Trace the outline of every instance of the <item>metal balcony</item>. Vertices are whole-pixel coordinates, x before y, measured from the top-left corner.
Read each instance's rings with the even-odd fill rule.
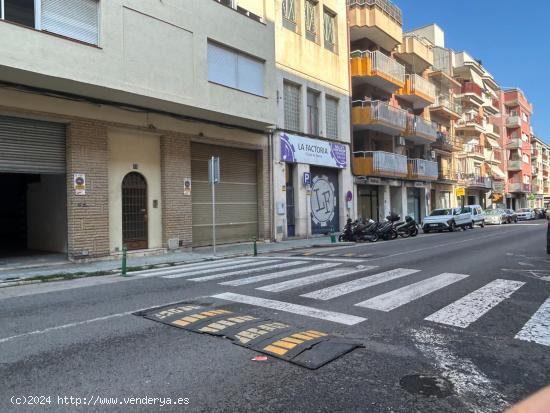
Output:
[[[359,151],[353,153],[353,175],[360,176],[390,177],[393,178],[404,178],[408,176],[407,157],[402,155],[380,151]]]
[[[405,86],[405,67],[392,58],[379,51],[355,51],[350,54],[352,82],[354,86],[362,84],[369,84],[378,88],[388,93],[393,93]]]
[[[438,163],[421,159],[408,159],[408,178],[416,180],[434,180],[438,179]]]
[[[382,101],[352,101],[352,123],[355,130],[373,130],[395,136],[405,132],[407,124],[407,112],[401,109],[393,107]]]
[[[417,74],[406,74],[405,86],[399,90],[398,96],[412,103],[415,109],[426,107],[435,102],[436,94],[436,90],[435,85]]]
[[[523,146],[523,141],[519,138],[511,138],[508,142],[506,146],[507,149],[521,149]]]
[[[508,160],[507,163],[507,170],[510,171],[521,171],[523,162],[520,160]]]
[[[472,82],[466,82],[459,88],[455,89],[456,97],[467,101],[478,106],[480,106],[484,103],[483,94],[481,87],[476,84]]]
[[[521,118],[518,116],[508,116],[506,120],[506,127],[511,128],[517,128],[521,127],[522,123]]]
[[[466,186],[471,187],[487,189],[491,189],[492,187],[492,180],[488,177],[481,176],[475,175],[467,175],[464,180],[466,185]]]
[[[422,144],[431,143],[435,142],[437,137],[437,125],[433,122],[427,121],[420,117],[416,115],[408,114],[407,119],[407,127],[404,135],[409,139],[418,144]]]
[[[462,106],[452,98],[447,95],[440,95],[435,97],[435,101],[430,108],[430,112],[436,115],[443,117],[447,119],[456,120],[460,119],[462,112]]]
[[[509,182],[509,192],[516,193],[530,193],[531,191],[531,185],[518,182]]]
[[[438,181],[452,182],[456,182],[457,180],[457,172],[451,168],[450,167],[444,168],[443,167],[439,169],[438,174]]]

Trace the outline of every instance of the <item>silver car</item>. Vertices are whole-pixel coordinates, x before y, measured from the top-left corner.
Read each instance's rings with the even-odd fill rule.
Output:
[[[519,221],[520,220],[531,220],[535,219],[535,213],[533,209],[529,208],[521,208],[516,211],[517,216]]]
[[[507,223],[508,221],[507,213],[502,209],[487,209],[489,210],[485,210],[485,223],[488,224],[499,225]]]

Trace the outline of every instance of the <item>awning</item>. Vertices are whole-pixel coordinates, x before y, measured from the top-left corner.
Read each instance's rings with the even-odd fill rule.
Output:
[[[492,138],[488,137],[486,137],[487,140],[493,148],[500,148],[500,146],[496,140]]]
[[[505,173],[497,166],[492,165],[490,166],[493,173],[495,175],[500,178],[506,179],[507,177]]]

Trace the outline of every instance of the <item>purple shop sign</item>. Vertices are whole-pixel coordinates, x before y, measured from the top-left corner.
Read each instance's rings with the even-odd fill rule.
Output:
[[[342,169],[347,167],[347,161],[348,147],[343,144],[336,143],[308,138],[300,136],[282,133],[280,137],[281,151],[281,160],[288,163],[300,163],[338,168]]]

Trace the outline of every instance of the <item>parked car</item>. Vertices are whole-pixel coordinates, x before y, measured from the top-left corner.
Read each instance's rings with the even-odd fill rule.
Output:
[[[494,224],[498,225],[505,224],[509,222],[508,219],[506,212],[502,209],[488,209],[490,210],[485,210],[485,222],[488,224]]]
[[[518,221],[518,217],[516,213],[513,210],[509,209],[504,209],[504,210],[506,214],[508,223],[513,223],[511,222],[517,223]]]
[[[462,208],[445,208],[441,209],[436,209],[431,212],[430,215],[425,217],[423,221],[423,226],[422,228],[424,233],[428,233],[432,231],[436,231],[440,232],[444,230],[452,232],[460,227],[464,229],[472,224],[472,216],[470,210],[467,211]]]
[[[550,254],[550,221],[548,221],[547,230],[547,253]]]
[[[534,209],[535,215],[535,219],[544,219],[546,217],[545,214],[544,210],[540,208],[536,208]]]
[[[463,212],[470,212],[472,217],[472,220],[470,228],[474,228],[474,225],[478,225],[482,228],[484,227],[485,223],[485,215],[481,206],[479,205],[467,205],[462,209],[466,210]]]
[[[519,220],[531,220],[535,219],[535,214],[532,208],[521,208],[516,211]]]
[[[545,211],[546,218],[550,218],[550,208],[546,208]]]

